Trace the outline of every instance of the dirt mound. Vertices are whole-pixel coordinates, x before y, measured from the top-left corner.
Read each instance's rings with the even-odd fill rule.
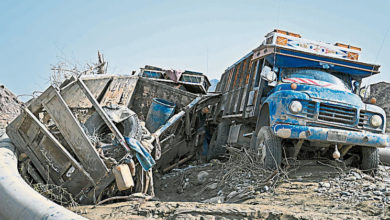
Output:
[[[13,120],[20,112],[20,108],[22,104],[22,102],[17,99],[16,95],[15,95],[3,85],[0,85],[0,129],[1,129],[5,128],[7,124]]]

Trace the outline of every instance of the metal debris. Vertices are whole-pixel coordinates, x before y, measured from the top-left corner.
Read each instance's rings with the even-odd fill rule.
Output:
[[[130,195],[137,192],[154,196],[152,171],[147,168],[142,169],[140,162],[150,154],[154,157],[149,164],[155,170],[166,171],[175,167],[179,162],[198,154],[202,150],[204,135],[204,129],[199,129],[206,124],[202,121],[205,117],[200,117],[203,108],[218,101],[219,95],[203,95],[200,89],[198,94],[176,88],[174,81],[169,85],[165,82],[141,76],[128,76],[96,75],[79,78],[73,77],[57,88],[51,86],[38,97],[30,100],[22,112],[7,128],[7,133],[15,144],[20,152],[27,156],[20,163],[29,168],[30,172],[24,174],[34,182],[46,184],[53,184],[64,188],[81,204],[95,204],[110,197]],[[154,98],[166,100],[175,104],[176,108],[173,116],[153,133],[149,132],[145,125],[146,116]],[[188,75],[186,79],[200,77],[202,83],[209,81],[203,74],[183,72],[176,85],[187,85],[183,77]],[[199,84],[191,84],[188,88],[197,88]],[[136,145],[138,152],[133,150]],[[157,163],[153,167],[155,159]]]

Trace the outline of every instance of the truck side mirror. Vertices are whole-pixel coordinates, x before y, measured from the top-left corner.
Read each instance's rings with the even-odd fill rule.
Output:
[[[360,90],[359,94],[360,96],[363,100],[368,99],[366,98],[370,96],[370,91],[369,87],[362,87]]]
[[[265,65],[262,69],[261,74],[262,79],[263,79],[271,83],[272,82],[276,81],[277,77],[276,73],[273,71],[272,71],[270,67],[266,66]]]

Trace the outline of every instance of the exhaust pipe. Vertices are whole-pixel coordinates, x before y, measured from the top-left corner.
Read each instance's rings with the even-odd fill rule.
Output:
[[[6,134],[4,134],[0,139],[0,215],[0,219],[45,219],[49,220],[76,219],[86,219],[51,201],[41,195],[30,187],[21,177],[17,169],[17,158],[15,152],[15,148]]]

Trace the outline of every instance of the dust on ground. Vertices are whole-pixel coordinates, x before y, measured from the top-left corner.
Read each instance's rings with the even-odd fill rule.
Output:
[[[285,169],[274,172],[263,170],[255,157],[244,150],[231,150],[229,158],[220,160],[214,160],[209,163],[194,161],[165,174],[155,174],[156,199],[147,201],[141,198],[136,201],[128,201],[96,206],[79,206],[71,210],[91,219],[127,219],[132,218],[179,219],[251,219],[255,218],[270,219],[375,219],[390,218],[390,182],[388,178],[389,168],[382,165],[375,178],[357,169],[345,167],[342,162],[332,161],[290,161]]]

